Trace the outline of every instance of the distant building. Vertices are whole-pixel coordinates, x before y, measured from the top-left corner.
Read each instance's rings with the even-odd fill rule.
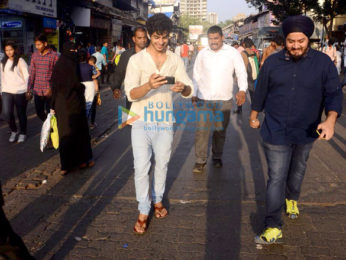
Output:
[[[242,20],[243,20],[247,17],[244,13],[240,13],[238,14],[232,18],[232,21],[236,22]]]
[[[182,14],[185,14],[190,16],[195,17],[204,21],[207,21],[207,0],[180,0],[180,10]]]
[[[207,21],[211,24],[215,25],[218,24],[218,17],[217,13],[213,12],[209,12],[211,13],[208,13],[207,17]]]

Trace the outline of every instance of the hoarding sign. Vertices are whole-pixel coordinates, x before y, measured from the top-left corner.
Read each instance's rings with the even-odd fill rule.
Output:
[[[189,39],[192,40],[197,40],[199,35],[203,33],[203,25],[189,25]]]
[[[57,27],[57,23],[56,19],[44,17],[43,20],[43,28],[56,29]]]
[[[7,8],[15,10],[22,12],[25,12],[45,16],[57,18],[57,0],[43,0],[39,1],[25,0],[8,0]]]
[[[5,21],[1,22],[1,28],[8,28],[12,29],[17,28],[22,28],[22,21],[18,20],[20,21]]]

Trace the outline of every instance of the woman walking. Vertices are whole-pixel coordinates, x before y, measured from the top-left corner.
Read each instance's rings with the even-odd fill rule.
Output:
[[[85,88],[81,82],[79,66],[79,61],[75,44],[71,42],[66,42],[63,47],[63,51],[61,56],[54,68],[51,81],[52,85],[52,108],[56,114],[59,136],[59,147],[61,166],[61,174],[65,175],[76,167],[84,168],[93,166],[91,145],[86,113],[86,106],[84,94]]]
[[[9,140],[11,143],[15,142],[18,136],[17,142],[20,143],[24,142],[26,138],[27,124],[27,119],[26,110],[27,104],[26,95],[29,76],[28,67],[24,59],[20,58],[17,52],[15,42],[7,42],[4,46],[5,55],[0,64],[0,73],[1,81],[0,92],[2,95],[2,108],[4,116],[9,125],[11,132]],[[15,106],[19,122],[20,130],[18,134],[17,127],[14,114],[14,108]]]

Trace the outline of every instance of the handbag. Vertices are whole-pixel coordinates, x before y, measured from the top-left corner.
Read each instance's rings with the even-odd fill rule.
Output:
[[[60,148],[59,147],[59,137],[57,125],[57,120],[55,115],[52,115],[50,120],[51,130],[52,130],[50,136],[52,143],[53,147],[56,149]]]

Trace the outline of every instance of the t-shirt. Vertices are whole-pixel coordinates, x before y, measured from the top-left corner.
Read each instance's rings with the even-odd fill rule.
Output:
[[[108,60],[109,56],[108,50],[107,47],[103,46],[101,50],[101,54],[105,55],[107,60]]]
[[[91,65],[87,63],[80,63],[80,70],[81,82],[83,82],[92,81],[93,71],[94,67]]]
[[[189,55],[189,48],[187,44],[183,44],[181,47],[181,57],[188,57]]]

